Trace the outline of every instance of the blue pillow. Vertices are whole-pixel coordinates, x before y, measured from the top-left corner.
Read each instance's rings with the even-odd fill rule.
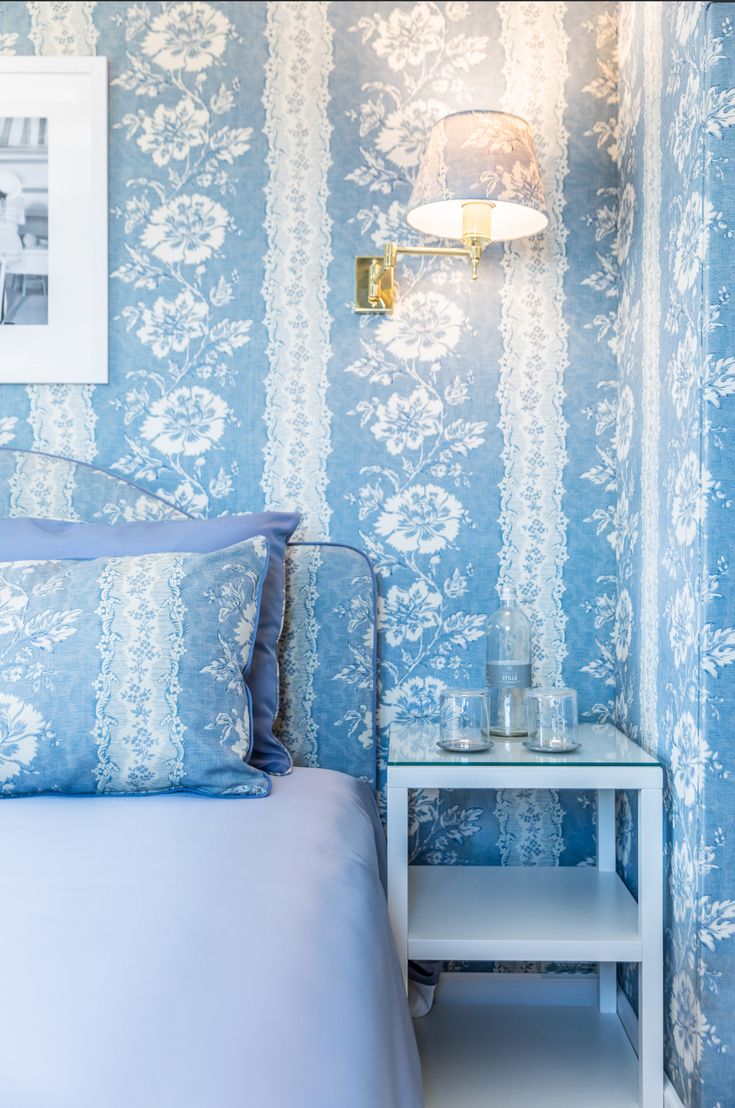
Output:
[[[94,524],[27,518],[0,519],[0,560],[43,559],[87,559],[102,556],[122,556],[161,552],[204,552],[221,549],[260,534],[268,540],[270,552],[269,568],[263,590],[260,621],[257,630],[254,655],[247,681],[252,695],[253,715],[253,737],[250,763],[268,773],[283,774],[291,770],[291,756],[273,734],[274,719],[278,709],[278,669],[277,646],[283,623],[285,600],[285,545],[300,521],[299,513],[265,512],[195,520],[130,522],[116,525]]]
[[[268,559],[268,540],[257,538],[208,554],[168,553],[77,561],[0,562],[0,796],[131,794],[189,791],[211,796],[237,797],[266,796],[270,790],[270,778],[243,760],[250,747],[251,719],[248,690],[242,675],[250,665]]]

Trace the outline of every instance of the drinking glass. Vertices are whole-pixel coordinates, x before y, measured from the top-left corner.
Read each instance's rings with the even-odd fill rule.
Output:
[[[577,738],[577,728],[578,712],[576,691],[568,688],[535,688],[529,690],[526,698],[528,718],[528,745],[551,750],[564,750],[575,746]]]
[[[440,695],[440,745],[445,749],[464,752],[469,752],[489,749],[493,745],[488,738],[489,721],[486,689],[456,689],[443,691]]]

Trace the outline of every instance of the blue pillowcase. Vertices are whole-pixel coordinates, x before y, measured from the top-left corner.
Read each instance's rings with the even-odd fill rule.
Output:
[[[0,562],[0,797],[46,794],[115,795],[185,791],[225,797],[267,796],[271,779],[244,760],[250,748],[251,716],[248,691],[242,675],[250,665],[268,561],[268,541],[260,537],[208,554],[167,553],[80,561]]]
[[[27,518],[0,519],[0,560],[89,558],[135,555],[158,552],[204,552],[218,550],[258,535],[268,539],[270,554],[269,567],[263,590],[260,621],[257,630],[254,654],[247,680],[252,696],[253,714],[253,737],[250,763],[268,773],[283,774],[291,770],[291,756],[273,734],[274,719],[278,709],[278,669],[277,646],[283,622],[285,601],[285,545],[301,520],[298,513],[264,512],[196,520],[131,522],[113,526]]]

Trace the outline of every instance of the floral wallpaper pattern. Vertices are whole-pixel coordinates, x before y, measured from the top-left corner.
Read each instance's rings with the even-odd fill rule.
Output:
[[[442,683],[475,672],[481,660],[483,618],[500,565],[517,576],[530,610],[548,611],[549,642],[539,621],[535,650],[539,676],[568,656],[570,673],[581,668],[565,640],[565,625],[588,601],[589,591],[563,575],[566,528],[574,523],[612,569],[606,543],[563,502],[567,427],[577,415],[576,396],[594,398],[598,382],[583,380],[572,404],[562,383],[575,295],[590,273],[568,276],[565,237],[600,238],[587,219],[565,226],[565,190],[590,174],[570,175],[567,152],[578,102],[565,94],[567,79],[585,102],[585,158],[595,167],[601,127],[608,126],[614,86],[600,78],[598,43],[614,39],[615,6],[598,3],[584,22],[565,5],[399,4],[390,9],[362,4],[184,4],[28,4],[9,10],[8,51],[105,51],[111,62],[111,158],[121,169],[110,177],[114,381],[104,389],[8,389],[7,441],[95,460],[202,515],[259,503],[301,502],[310,538],[330,534],[365,542],[383,578],[383,724],[434,704]],[[553,109],[546,119],[544,92],[523,106],[542,135],[539,147],[559,234],[531,245],[537,266],[495,248],[475,288],[458,265],[426,260],[402,272],[401,310],[391,319],[361,321],[345,311],[353,252],[364,236],[378,244],[389,232],[407,234],[401,214],[431,121],[468,102],[518,102],[530,50],[537,73],[553,84]],[[525,296],[548,304],[549,350],[531,356],[532,331],[525,337],[530,389],[539,398],[546,368],[554,363],[553,437],[540,443],[535,474],[514,473],[522,435],[533,434],[534,399],[512,412],[499,408],[490,365],[470,365],[477,346],[502,356],[502,404],[516,403],[510,375],[521,323],[500,317],[526,285]],[[554,568],[551,583],[529,586],[535,519],[516,520],[520,486],[545,499],[544,517]],[[330,282],[301,280],[303,258],[317,251]],[[596,374],[613,378],[613,352],[604,341]],[[588,42],[581,62],[569,57],[572,35]],[[362,433],[359,468],[346,443]],[[608,189],[615,183],[611,160],[600,169]],[[499,547],[491,521],[502,514]],[[299,316],[301,294],[314,298]],[[244,183],[254,203],[241,203]]]
[[[137,358],[142,367],[127,370],[128,392],[115,402],[127,429],[124,452],[113,461],[113,468],[135,480],[157,480],[164,469],[178,478],[172,497],[184,507],[202,514],[233,487],[233,460],[206,479],[206,458],[222,439],[226,425],[235,418],[225,395],[236,379],[235,356],[248,342],[252,321],[236,309],[237,270],[213,272],[206,263],[222,253],[225,239],[238,231],[230,202],[236,191],[232,170],[249,151],[252,128],[231,125],[236,92],[231,83],[218,79],[216,68],[230,37],[236,44],[241,38],[224,13],[205,3],[189,3],[154,14],[139,6],[110,17],[125,33],[127,66],[111,80],[128,94],[127,109],[113,124],[142,153],[142,171],[128,181],[124,204],[112,210],[115,218],[124,221],[124,260],[112,272],[112,279],[128,284],[131,295],[119,315],[142,348]]]
[[[735,319],[733,312],[732,238],[735,233],[733,210],[733,166],[735,162],[735,5],[729,3],[708,8],[704,46],[708,63],[703,82],[705,141],[704,272],[702,328],[705,347],[694,389],[699,392],[703,426],[702,460],[695,514],[706,504],[700,523],[705,535],[695,603],[699,608],[698,631],[701,741],[697,746],[694,773],[705,777],[699,844],[694,861],[700,873],[695,927],[699,936],[702,1058],[699,1068],[705,1094],[701,1101],[724,1107],[732,1094],[732,998],[735,981],[735,855],[732,839],[732,778],[735,771],[730,725],[735,713],[735,593],[732,576],[735,487],[732,468],[735,422]],[[681,616],[689,609],[689,591],[685,588],[676,608],[672,608],[669,635],[682,652],[691,649]],[[689,387],[676,358],[671,367],[671,387],[681,405]],[[685,115],[694,93],[690,88],[677,121],[677,136],[686,144],[689,126]],[[678,881],[675,887],[680,901],[684,890]]]
[[[331,515],[327,470],[332,415],[327,400],[331,318],[327,304],[332,222],[328,202],[327,175],[330,164],[329,80],[333,67],[333,32],[328,16],[329,3],[268,3],[266,33],[268,48],[263,98],[268,146],[269,183],[266,194],[265,226],[268,236],[263,292],[268,333],[265,420],[268,431],[261,482],[267,505],[276,507],[298,502],[303,518],[302,533],[311,537],[327,537]],[[304,274],[306,258],[320,260]]]
[[[616,721],[660,756],[667,766],[665,968],[666,1069],[685,1105],[724,1108],[733,1095],[727,1056],[732,1039],[733,955],[729,941],[735,932],[732,865],[726,818],[729,771],[727,707],[731,702],[735,645],[735,613],[728,579],[732,533],[732,484],[722,459],[731,438],[729,399],[734,393],[727,257],[731,230],[727,207],[732,188],[728,158],[735,121],[735,75],[731,45],[733,5],[676,4],[672,20],[665,20],[659,4],[623,5],[620,28],[620,202],[618,260],[620,265],[619,394],[616,427],[620,484],[616,511],[617,605],[629,612],[615,639],[618,668]],[[631,880],[633,814],[623,796],[619,860]]]
[[[686,1105],[725,1106],[723,1052],[734,1035],[727,1007],[733,884],[724,816],[728,766],[724,727],[735,648],[726,536],[732,491],[723,464],[734,375],[727,344],[731,283],[722,261],[729,238],[727,161],[733,123],[730,4],[675,3],[669,20],[657,4],[502,2],[207,3],[3,3],[2,53],[104,53],[111,60],[111,383],[104,387],[3,388],[0,441],[97,462],[201,515],[262,507],[303,507],[305,537],[350,541],[367,549],[380,579],[381,756],[390,730],[433,715],[444,685],[482,680],[483,626],[499,571],[513,576],[534,624],[534,678],[575,685],[584,717],[613,720],[667,761],[667,1068]],[[527,116],[535,134],[552,221],[551,234],[488,251],[475,284],[460,264],[442,259],[401,260],[399,308],[392,318],[360,318],[350,312],[353,258],[393,237],[417,242],[402,216],[431,124],[446,113],[468,107],[501,107]],[[589,864],[594,855],[594,804],[587,794],[422,794],[412,812],[413,856],[423,862]],[[635,811],[628,796],[619,796],[619,860],[634,886]],[[20,511],[51,494],[17,472],[13,494]],[[305,642],[304,704],[313,700],[320,641]],[[305,573],[306,608],[317,609],[317,566]]]
[[[537,680],[558,675],[564,662],[566,623],[573,622],[568,670],[589,686],[588,713],[605,690],[598,673],[580,674],[579,655],[584,648],[584,663],[602,656],[583,608],[614,569],[613,553],[587,513],[563,502],[567,491],[560,476],[570,455],[565,436],[569,422],[588,422],[599,393],[598,380],[614,380],[614,353],[593,322],[610,300],[606,292],[585,285],[584,326],[590,330],[573,364],[587,366],[594,346],[595,372],[583,374],[572,401],[562,385],[563,367],[574,342],[566,316],[577,313],[577,291],[590,274],[587,262],[570,276],[565,251],[566,235],[573,236],[576,249],[594,255],[595,232],[587,217],[564,224],[565,188],[592,213],[599,207],[597,189],[615,191],[616,169],[611,156],[598,165],[599,120],[608,124],[616,87],[599,79],[598,37],[614,65],[615,8],[594,5],[591,19],[561,5],[499,5],[481,25],[486,34],[466,39],[473,8],[429,5],[398,8],[390,20],[383,10],[350,21],[354,6],[336,8],[336,74],[343,74],[344,99],[359,105],[346,119],[335,116],[334,146],[358,166],[345,176],[336,166],[329,176],[333,196],[350,181],[354,200],[344,208],[378,246],[389,233],[412,237],[399,216],[417,172],[420,148],[414,122],[422,117],[425,134],[431,121],[470,102],[513,104],[533,121],[558,237],[491,253],[497,264],[484,267],[477,289],[468,287],[461,269],[444,261],[402,262],[400,306],[391,320],[364,320],[358,359],[350,336],[333,332],[335,360],[364,382],[355,405],[355,382],[337,379],[331,387],[332,411],[344,408],[364,428],[362,465],[349,466],[350,427],[333,424],[332,447],[348,461],[346,505],[335,498],[333,526],[353,526],[356,508],[361,543],[369,550],[385,583],[381,600],[383,629],[383,723],[393,728],[435,711],[440,690],[449,680],[481,679],[482,614],[493,601],[498,570],[511,571],[537,624],[535,660]],[[416,855],[426,860],[535,857],[536,861],[589,860],[593,811],[586,797],[561,795],[518,798],[500,795],[490,818],[487,800],[466,799],[466,834],[449,838],[437,831],[425,853],[422,834],[415,837]],[[570,528],[598,572],[581,603],[562,602],[565,587],[566,538]],[[580,160],[596,164],[593,178],[567,171],[570,132],[583,134]],[[417,70],[389,45],[401,27],[414,44]],[[545,311],[543,327],[512,305],[522,298]],[[523,75],[530,64],[541,84],[527,104]],[[587,441],[573,453],[578,475],[590,466]],[[431,809],[438,828],[450,798],[434,795]],[[482,542],[494,517],[500,520],[498,541]],[[568,49],[570,36],[587,44],[582,58]],[[482,369],[462,370],[479,350]],[[556,393],[545,390],[552,368],[558,376]],[[491,363],[502,337],[499,378]],[[369,48],[361,52],[347,35],[359,35]],[[504,80],[489,77],[504,64]]]

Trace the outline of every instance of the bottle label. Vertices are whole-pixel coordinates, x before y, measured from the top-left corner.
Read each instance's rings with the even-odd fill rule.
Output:
[[[531,663],[489,663],[486,668],[486,682],[488,688],[531,688]]]

